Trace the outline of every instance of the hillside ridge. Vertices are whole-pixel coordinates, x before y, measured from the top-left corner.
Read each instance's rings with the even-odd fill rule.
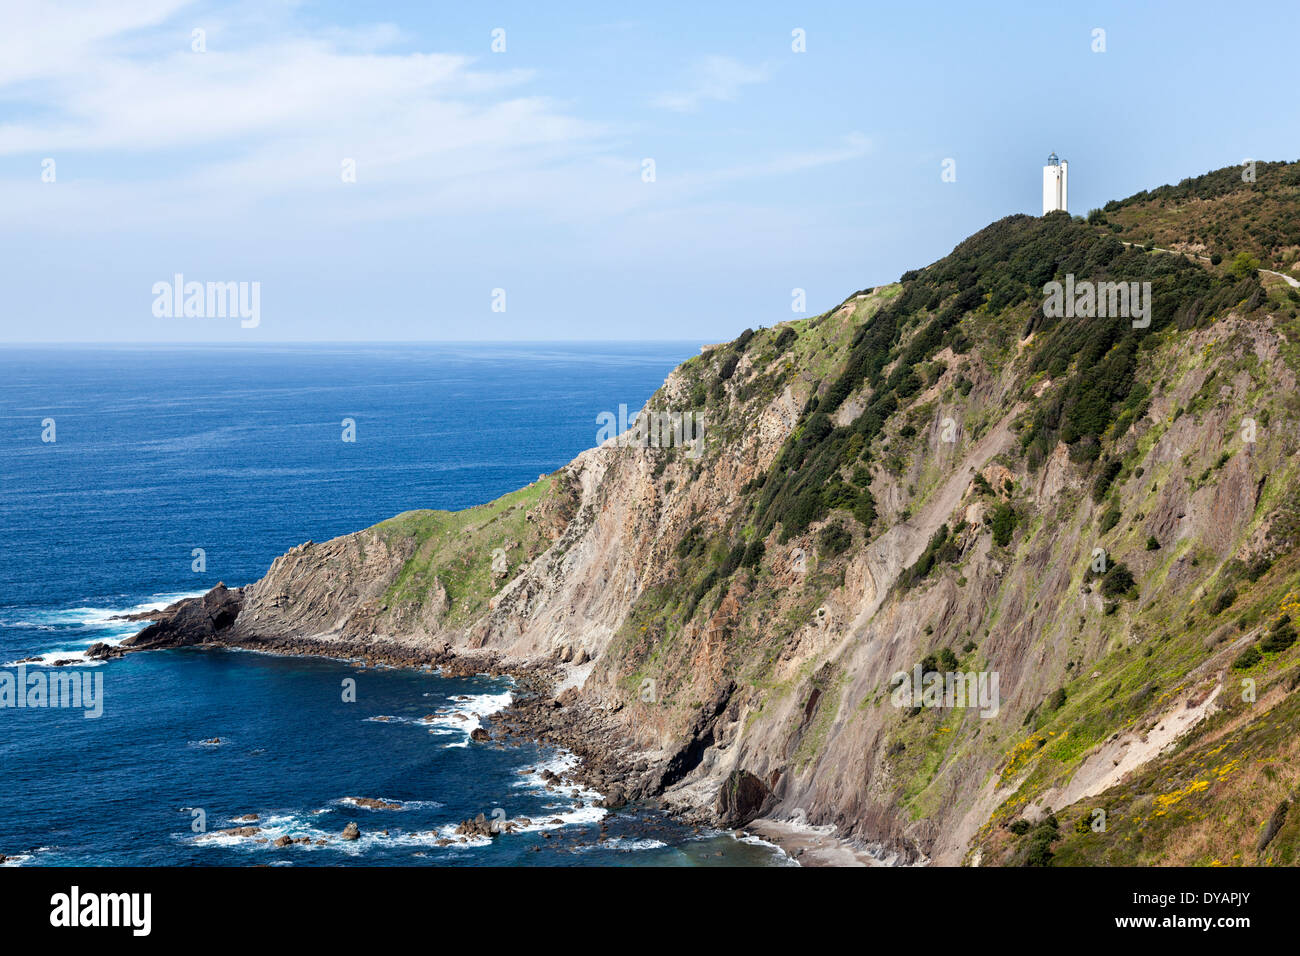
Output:
[[[1300,608],[1297,353],[1300,261],[1300,163],[1258,163],[1249,183],[1232,167],[1110,204],[1086,217],[1010,215],[961,242],[950,255],[889,285],[860,291],[821,315],[748,331],[681,364],[647,403],[645,417],[695,415],[705,423],[701,448],[608,441],[527,487],[465,512],[412,511],[350,536],[294,547],[248,588],[163,617],[127,648],[218,642],[342,654],[366,647],[393,658],[548,673],[524,724],[557,723],[600,769],[603,783],[703,822],[830,831],[869,858],[898,863],[1274,863],[1291,861],[1300,845],[1300,813],[1285,813],[1300,787],[1286,721],[1299,705],[1300,665],[1291,619]],[[996,714],[947,701],[894,701],[898,673],[997,676]],[[1070,289],[1104,290],[1067,317],[1049,306],[1045,288],[1068,281]],[[1144,314],[1097,307],[1120,282],[1145,294]]]

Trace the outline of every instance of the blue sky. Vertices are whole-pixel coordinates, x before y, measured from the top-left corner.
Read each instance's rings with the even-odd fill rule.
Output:
[[[0,45],[0,242],[6,301],[0,341],[237,342],[374,340],[719,339],[791,318],[792,289],[805,289],[809,315],[939,257],[972,232],[1011,212],[1039,213],[1042,163],[1052,150],[1069,160],[1071,212],[1246,159],[1297,159],[1300,143],[1293,47],[1300,16],[1290,3],[933,4],[228,3],[140,0],[127,4],[5,0]],[[260,282],[260,322],[154,316],[152,285],[180,273],[189,281]],[[804,30],[807,52],[792,51],[793,30]],[[493,30],[504,29],[505,52],[492,52]],[[357,182],[343,182],[342,164],[354,160]],[[505,289],[505,311],[493,311],[493,289]],[[956,182],[940,178],[947,158],[955,160]],[[55,182],[42,182],[44,160],[54,159]],[[1105,30],[1105,52],[1093,52],[1095,28]],[[655,181],[643,182],[644,160],[655,161]],[[204,30],[205,52],[194,52],[194,29]]]

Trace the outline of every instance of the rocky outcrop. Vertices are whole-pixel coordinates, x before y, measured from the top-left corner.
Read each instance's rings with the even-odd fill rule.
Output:
[[[1284,799],[1275,809],[1268,819],[1256,845],[1257,852],[1263,852],[1276,836],[1286,822],[1290,802]]]
[[[243,606],[244,593],[242,589],[228,589],[222,582],[201,598],[179,602],[173,605],[153,623],[136,635],[123,642],[122,647],[134,650],[192,646],[211,642],[219,635],[226,633],[234,626]]]
[[[719,789],[716,810],[718,820],[725,826],[736,828],[742,827],[769,811],[776,802],[774,795],[763,781],[746,770],[735,770],[730,773]]]
[[[347,801],[359,807],[377,810],[401,810],[403,805],[375,798],[357,797],[348,797]]]
[[[219,837],[236,837],[241,838],[254,837],[258,835],[262,832],[261,828],[256,826],[241,826],[210,832],[212,833],[202,834],[197,839],[209,839]]]
[[[457,515],[416,511],[354,535],[293,548],[243,592],[221,588],[161,613],[125,650],[212,643],[440,666],[447,673],[510,672],[522,680],[515,707],[472,735],[477,742],[518,733],[566,745],[583,759],[583,778],[610,807],[653,797],[690,819],[739,827],[759,818],[830,829],[878,860],[957,862],[1006,806],[1059,809],[1113,787],[1166,754],[1210,714],[1231,641],[1203,642],[1227,624],[1206,606],[1281,530],[1300,524],[1283,491],[1294,482],[1294,375],[1271,319],[1224,314],[1146,345],[1123,374],[1144,388],[1090,444],[1055,435],[1033,460],[1024,447],[1035,422],[1061,419],[1073,352],[1034,366],[1046,329],[1015,335],[1037,312],[988,313],[983,290],[910,370],[898,366],[929,320],[971,292],[976,273],[964,271],[913,301],[907,320],[876,356],[854,352],[883,308],[908,296],[915,278],[856,297],[821,317],[745,335],[734,344],[711,347],[674,372],[649,404],[653,410],[704,409],[704,454],[605,443],[515,495]],[[942,655],[964,672],[997,673],[1001,698],[985,710],[894,705],[890,680]],[[768,525],[760,518],[817,435],[835,442],[842,459]],[[877,389],[912,376],[895,408],[875,408],[873,386],[858,381],[824,422],[815,417],[844,369],[884,361]],[[1107,732],[1072,748],[1049,746],[1063,701],[1102,699],[1081,723]],[[1108,568],[1121,560],[1134,585],[1111,591],[1092,569],[1100,552]],[[1198,627],[1198,654],[1179,648],[1163,670],[1156,649]],[[1133,654],[1152,656],[1152,689],[1129,687]],[[1246,411],[1274,426],[1248,442],[1235,439]],[[857,424],[874,414],[884,418],[870,441]],[[460,835],[475,836],[492,821],[468,820]],[[836,506],[816,511],[812,494],[831,494]],[[876,507],[855,507],[868,490]],[[1040,228],[1086,229],[1065,221]]]
[[[473,838],[490,838],[498,836],[503,830],[503,825],[494,818],[488,818],[484,813],[480,813],[475,817],[464,821],[456,827],[455,831],[457,835]]]
[[[388,609],[382,597],[412,556],[416,542],[410,539],[392,538],[371,530],[321,543],[305,542],[276,559],[265,576],[247,588],[246,605],[238,624],[243,640],[267,636],[277,639],[309,638],[317,642],[328,642],[331,638],[370,637]],[[421,614],[407,616],[390,631],[409,641],[427,640],[437,629],[437,622],[446,609],[446,595],[438,588],[420,606]]]

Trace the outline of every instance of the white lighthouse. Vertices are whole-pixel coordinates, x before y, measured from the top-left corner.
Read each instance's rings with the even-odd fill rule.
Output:
[[[1048,164],[1043,167],[1043,215],[1059,210],[1068,211],[1067,180],[1068,176],[1068,162],[1059,159],[1054,152],[1049,157]]]

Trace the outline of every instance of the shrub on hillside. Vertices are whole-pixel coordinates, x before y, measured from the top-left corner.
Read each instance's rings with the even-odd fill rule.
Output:
[[[727,381],[733,376],[740,359],[740,355],[736,352],[731,352],[722,362],[719,369],[719,377],[720,381]]]
[[[1277,623],[1269,634],[1259,645],[1260,650],[1267,653],[1283,652],[1295,643],[1297,636],[1297,632],[1288,619]]]
[[[1102,594],[1108,598],[1116,598],[1129,595],[1135,587],[1135,580],[1130,570],[1120,561],[1110,567],[1103,579],[1101,587]]]
[[[1101,534],[1105,534],[1117,525],[1122,516],[1120,509],[1116,507],[1112,507],[1102,514],[1099,523],[1099,530]]]
[[[792,344],[798,336],[794,329],[787,326],[778,334],[773,343],[773,345],[778,354],[782,352]]]
[[[1237,253],[1229,267],[1229,272],[1234,278],[1241,280],[1255,276],[1260,266],[1260,261],[1246,251]]]
[[[1253,644],[1244,650],[1234,661],[1232,665],[1232,669],[1244,670],[1249,668],[1258,663],[1263,658],[1260,652]]]
[[[1050,866],[1053,858],[1051,846],[1059,837],[1059,824],[1054,815],[1050,815],[1029,831],[1017,856],[1017,864],[1027,866]]]
[[[912,587],[927,577],[933,568],[938,564],[956,560],[961,554],[954,541],[950,539],[950,529],[945,523],[931,538],[925,550],[914,564],[903,572],[899,579],[901,586],[905,589]]]
[[[1212,615],[1217,615],[1221,613],[1233,604],[1237,597],[1237,591],[1233,588],[1229,587],[1219,594],[1215,599],[1211,606],[1210,611]]]
[[[1122,469],[1122,462],[1118,459],[1106,459],[1094,482],[1091,494],[1094,502],[1100,502],[1105,498],[1112,484]]]
[[[1249,562],[1246,565],[1243,572],[1245,577],[1253,583],[1269,571],[1273,563],[1271,558],[1261,555],[1255,557]]]
[[[869,490],[863,489],[853,509],[854,516],[866,529],[870,529],[876,518],[876,508],[874,498]]]
[[[852,533],[838,525],[830,525],[822,529],[818,538],[819,552],[822,557],[827,558],[836,556],[847,550],[853,543]]]
[[[990,524],[994,543],[1002,547],[1007,546],[1010,542],[1018,520],[1016,513],[1007,503],[1003,502],[994,510]]]

